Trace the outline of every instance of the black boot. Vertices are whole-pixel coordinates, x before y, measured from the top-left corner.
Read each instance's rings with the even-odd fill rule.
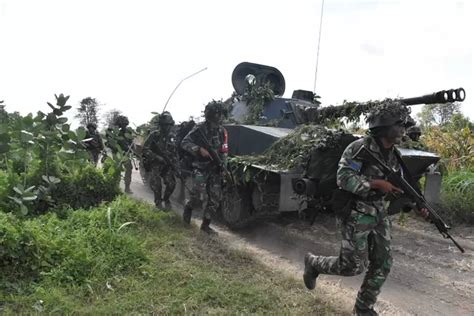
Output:
[[[209,226],[212,220],[204,218],[202,223],[200,229],[206,233],[210,235],[217,235],[217,232]]]
[[[183,213],[183,221],[187,224],[189,225],[191,221],[192,209],[191,207],[187,206],[185,206]]]
[[[157,208],[161,208],[162,206],[162,201],[161,196],[159,196],[155,194],[154,201],[154,203]]]
[[[353,312],[354,315],[361,316],[378,316],[378,313],[372,308],[361,308],[357,306],[357,303],[354,307]]]
[[[162,202],[164,202],[164,208],[167,212],[168,211],[172,210],[172,205],[169,199],[166,199]]]
[[[316,286],[316,279],[320,273],[312,266],[311,262],[311,258],[315,256],[311,253],[307,253],[304,258],[305,267],[304,270],[303,279],[305,284],[308,289],[313,290]]]

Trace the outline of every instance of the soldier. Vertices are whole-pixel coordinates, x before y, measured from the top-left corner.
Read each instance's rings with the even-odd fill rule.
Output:
[[[154,193],[154,202],[157,207],[160,207],[163,200],[166,208],[169,209],[171,204],[169,199],[175,188],[176,184],[175,175],[177,160],[176,145],[174,141],[174,136],[171,129],[174,125],[174,121],[170,113],[166,111],[159,115],[158,126],[154,124],[151,126],[152,130],[143,147],[143,155],[145,169],[151,171],[150,181],[150,185]],[[162,181],[165,185],[165,191],[162,199]]]
[[[307,289],[314,289],[316,285],[316,279],[319,274],[327,274],[349,276],[361,274],[367,266],[368,270],[358,293],[354,309],[355,315],[377,315],[373,307],[392,266],[392,257],[390,248],[391,232],[391,223],[387,213],[390,202],[385,198],[389,195],[401,193],[400,189],[389,182],[377,166],[361,159],[357,154],[360,148],[364,146],[388,165],[396,170],[402,171],[399,154],[394,145],[400,143],[404,134],[409,112],[407,108],[398,102],[389,100],[377,109],[373,110],[367,118],[370,131],[369,135],[350,144],[345,150],[340,160],[337,175],[338,186],[345,192],[350,192],[351,197],[348,201],[347,213],[339,219],[341,223],[342,242],[339,256],[328,257],[314,255],[308,252],[304,259],[305,267],[303,277]],[[421,213],[424,217],[428,216],[427,211],[422,209]]]
[[[227,152],[227,133],[222,124],[225,113],[225,105],[219,101],[212,101],[206,105],[204,113],[205,119],[204,123],[196,125],[185,137],[182,142],[182,148],[191,154],[194,159],[192,163],[193,168],[192,175],[192,179],[193,185],[190,194],[190,200],[186,203],[183,214],[183,219],[185,223],[190,224],[191,217],[193,209],[203,206],[203,218],[201,230],[209,234],[217,234],[210,226],[211,220],[211,215],[215,214],[219,205],[222,193],[222,189],[221,184],[222,180],[221,167],[218,162],[218,160],[226,164]],[[203,203],[203,198],[207,199],[204,206]]]
[[[95,165],[97,165],[99,159],[99,155],[104,149],[104,145],[102,139],[100,135],[97,131],[97,125],[94,123],[88,123],[86,127],[87,129],[86,135],[86,139],[91,139],[87,142],[86,143],[86,147],[89,152],[91,162]]]
[[[419,142],[419,140],[421,136],[421,130],[419,126],[414,125],[414,126],[409,127],[407,130],[407,135],[411,140],[415,142]]]
[[[125,156],[123,165],[125,170],[124,180],[125,188],[125,193],[132,193],[130,188],[132,171],[132,158],[130,154],[133,141],[133,131],[129,126],[129,121],[127,117],[122,115],[118,115],[113,122],[114,126],[118,128],[118,135],[114,135],[114,129],[111,127],[109,127],[106,133],[107,146],[111,149],[113,153],[117,153],[118,149],[116,148],[118,147],[122,150],[123,154],[128,153],[126,158]]]

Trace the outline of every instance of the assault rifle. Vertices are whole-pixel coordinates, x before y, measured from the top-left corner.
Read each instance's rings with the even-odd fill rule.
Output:
[[[233,175],[228,169],[222,160],[219,155],[211,146],[208,140],[202,131],[201,128],[197,128],[202,141],[203,148],[207,150],[211,156],[212,161],[216,164],[218,168],[222,171],[227,179],[231,183],[234,188],[235,186],[235,181]]]
[[[390,167],[385,164],[369,150],[363,145],[355,155],[355,157],[360,157],[361,159],[370,161],[378,166],[387,177],[389,182],[403,190],[405,194],[415,202],[419,208],[423,208],[427,209],[430,219],[444,238],[449,238],[462,253],[466,252],[454,239],[448,232],[449,227],[433,208],[433,207],[429,205],[424,196],[411,186],[407,180],[406,180]]]

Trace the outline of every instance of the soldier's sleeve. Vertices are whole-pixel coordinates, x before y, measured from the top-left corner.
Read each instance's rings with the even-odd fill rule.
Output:
[[[153,140],[153,135],[151,135],[155,132],[151,132],[151,133],[147,138],[143,146],[142,152],[142,156],[148,158],[148,159],[152,159],[154,154],[151,149],[151,145]]]
[[[371,189],[369,179],[362,174],[361,173],[362,165],[362,161],[358,160],[354,155],[362,144],[356,141],[350,144],[345,150],[339,162],[337,174],[337,182],[338,186],[345,190],[361,196],[366,197]]]
[[[199,151],[200,146],[196,143],[196,135],[199,131],[198,130],[199,126],[195,126],[183,139],[181,143],[181,148],[194,156],[197,156]]]

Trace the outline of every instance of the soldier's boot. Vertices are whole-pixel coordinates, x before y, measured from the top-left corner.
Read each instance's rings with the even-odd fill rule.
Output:
[[[312,266],[311,261],[314,256],[313,254],[309,253],[307,253],[304,258],[305,267],[304,270],[303,278],[305,285],[308,289],[313,290],[316,286],[316,280],[319,275],[319,272]]]
[[[378,313],[372,308],[362,308],[357,306],[357,303],[354,307],[353,311],[353,315],[360,316],[378,316]]]
[[[182,217],[184,222],[189,225],[191,221],[192,209],[191,207],[187,206],[185,206]]]
[[[210,235],[216,235],[218,234],[215,230],[210,227],[211,220],[205,218],[202,223],[200,229],[206,233]]]
[[[160,195],[155,193],[154,196],[154,203],[157,208],[161,208],[162,206],[162,201],[164,200],[162,200]]]
[[[170,211],[168,210],[172,210],[172,205],[169,199],[162,201],[164,202],[164,206],[165,210]]]
[[[170,197],[172,193],[172,191],[168,190],[168,187],[165,191],[163,200],[165,208],[168,210],[171,210],[172,206],[170,201]]]

